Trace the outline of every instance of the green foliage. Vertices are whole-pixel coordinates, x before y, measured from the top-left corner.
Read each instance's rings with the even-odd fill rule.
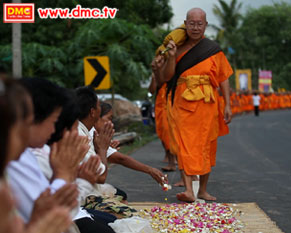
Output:
[[[275,90],[279,87],[283,87],[287,89],[291,89],[288,72],[290,71],[291,37],[291,4],[283,3],[266,6],[257,9],[251,9],[242,17],[239,11],[241,7],[242,3],[238,3],[237,0],[232,0],[229,5],[223,0],[219,0],[219,5],[214,5],[213,11],[220,22],[220,27],[215,27],[217,30],[217,39],[226,53],[233,67],[239,69],[252,68],[252,76],[253,88],[258,88],[258,70],[263,69],[272,70],[273,74],[273,87]],[[227,50],[230,46],[236,53],[230,55]],[[231,86],[234,87],[234,83],[231,79]]]
[[[109,56],[112,80],[115,85],[115,92],[120,93],[129,98],[133,98],[135,93],[139,91],[139,84],[140,80],[147,79],[150,75],[149,65],[154,54],[155,44],[155,36],[147,25],[138,26],[121,19],[114,19],[116,20],[88,21],[77,33],[70,46],[70,50],[81,45],[83,46],[78,48],[81,57],[93,55]]]
[[[140,92],[140,80],[148,79],[150,75],[150,64],[154,55],[154,51],[162,39],[163,30],[152,30],[153,27],[169,21],[172,16],[171,8],[168,0],[134,1],[135,0],[119,1],[111,1],[101,0],[97,1],[85,0],[77,0],[73,1],[65,0],[57,0],[51,1],[39,0],[36,4],[36,8],[56,7],[73,9],[79,3],[82,7],[97,8],[102,8],[105,6],[118,8],[117,18],[113,20],[101,20],[41,19],[37,16],[35,24],[22,24],[22,45],[23,67],[23,76],[46,77],[63,86],[74,88],[84,84],[83,69],[83,58],[86,56],[109,56],[110,60],[110,70],[114,91],[132,99]],[[10,36],[0,37],[0,50],[1,64],[7,71],[11,70],[12,57]],[[5,32],[6,35],[11,35],[11,24],[0,24],[0,30]]]
[[[238,3],[238,1],[236,0],[232,0],[230,4],[229,5],[223,0],[219,0],[219,5],[214,4],[213,11],[213,12],[217,17],[220,23],[220,27],[214,26],[211,27],[215,27],[213,28],[217,30],[217,39],[220,43],[223,48],[231,47],[232,46],[232,42],[237,40],[238,39],[237,32],[241,18],[242,17],[239,11],[240,11],[242,4],[243,3]]]
[[[252,68],[253,72],[259,69],[263,69],[272,70],[273,74],[273,88],[276,89],[280,87],[283,87],[287,89],[291,89],[291,84],[289,80],[288,70],[290,71],[291,38],[291,5],[286,3],[282,3],[280,4],[275,4],[272,6],[264,6],[258,9],[252,9],[245,15],[242,26],[239,31],[240,40],[236,41],[234,46],[237,53],[237,65],[241,68]],[[258,76],[255,74],[253,77],[255,83],[257,83]]]
[[[101,8],[103,6],[114,7],[119,9],[117,16],[119,18],[125,19],[128,21],[138,25],[142,24],[146,24],[153,28],[163,24],[169,22],[173,15],[171,6],[169,4],[170,0],[128,0],[124,1],[116,0],[99,0],[97,5]]]

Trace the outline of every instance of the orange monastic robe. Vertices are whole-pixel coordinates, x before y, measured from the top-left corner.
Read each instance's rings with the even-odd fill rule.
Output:
[[[281,94],[278,96],[279,102],[279,108],[284,109],[286,105],[285,102],[284,96],[285,95]]]
[[[233,115],[237,114],[236,98],[236,94],[233,92],[230,96],[230,101],[232,113]]]
[[[220,83],[228,79],[233,72],[231,67],[226,58],[223,52],[219,52],[182,73],[178,80],[173,107],[171,104],[171,96],[168,97],[168,115],[170,130],[174,136],[178,146],[177,153],[179,169],[184,171],[187,175],[203,175],[209,173],[211,169],[216,163],[216,154],[217,138],[228,133],[228,128],[223,119],[223,114],[220,107],[219,96],[217,89]],[[192,98],[195,99],[195,93],[199,92],[204,94],[209,97],[209,90],[211,89],[214,95],[210,94],[211,98],[203,98],[199,100],[188,100]],[[198,77],[200,84],[198,86],[193,83]]]
[[[253,99],[251,94],[247,94],[246,96],[247,102],[247,107],[246,108],[248,112],[253,111],[254,107],[253,106]]]
[[[273,92],[270,97],[271,101],[271,110],[273,110],[277,109],[277,97]]]
[[[156,132],[158,136],[162,142],[166,150],[169,150],[169,127],[167,117],[166,88],[167,87],[166,82],[158,91],[156,98],[155,105],[155,116]]]
[[[264,111],[265,109],[265,103],[264,105],[265,101],[265,97],[264,94],[259,94],[260,98],[261,97],[259,109],[261,110],[259,111]]]
[[[248,99],[246,95],[247,94],[242,94],[241,97],[241,108],[242,112],[247,112],[248,108]]]
[[[291,94],[289,94],[288,97],[289,97],[288,108],[291,108]]]
[[[272,107],[271,109],[272,105],[272,99],[271,95],[267,95],[265,99],[265,109],[268,110],[272,110]]]
[[[243,112],[242,103],[242,95],[240,94],[238,94],[236,99],[237,101],[237,110],[238,108],[237,112],[239,113],[242,113]]]

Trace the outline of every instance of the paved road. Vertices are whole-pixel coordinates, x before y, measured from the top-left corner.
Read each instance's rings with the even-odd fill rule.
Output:
[[[256,202],[278,225],[283,231],[287,233],[291,232],[291,110],[267,112],[262,113],[259,117],[255,117],[251,114],[241,116],[234,118],[230,126],[231,133],[228,135],[219,139],[217,155],[217,164],[211,175],[209,183],[209,192],[217,197],[219,202],[237,203],[244,202]],[[129,201],[142,201],[165,202],[166,197],[170,203],[176,202],[175,194],[183,190],[182,188],[175,188],[166,193],[153,181],[149,175],[133,171],[118,165],[111,167],[108,182],[117,186],[126,191],[129,197]],[[156,140],[135,152],[131,156],[138,160],[157,168],[164,166],[162,162],[163,152],[160,142]],[[179,171],[169,173],[170,184],[179,180]]]

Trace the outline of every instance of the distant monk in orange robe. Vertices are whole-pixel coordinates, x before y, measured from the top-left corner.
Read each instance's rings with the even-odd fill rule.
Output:
[[[291,93],[289,91],[288,94],[287,94],[289,98],[288,104],[288,108],[291,108]]]
[[[243,102],[242,95],[239,91],[237,94],[237,99],[238,109],[238,113],[240,113],[240,115],[243,111]]]
[[[261,99],[260,103],[261,103],[259,107],[260,112],[261,111],[264,111],[265,109],[265,97],[263,93],[260,93],[259,95]]]
[[[253,110],[253,101],[252,94],[250,94],[249,91],[246,95],[247,99],[247,111],[249,112]]]
[[[206,190],[211,169],[216,163],[217,137],[228,133],[228,128],[226,124],[231,121],[231,115],[229,85],[228,78],[233,72],[225,56],[218,45],[214,42],[203,37],[207,24],[205,12],[199,8],[194,8],[187,12],[186,20],[184,21],[188,37],[184,44],[177,48],[174,42],[170,41],[167,46],[169,49],[164,72],[165,81],[170,81],[169,88],[168,103],[168,120],[171,116],[173,121],[170,125],[173,129],[175,138],[178,145],[177,155],[179,168],[182,174],[186,190],[176,195],[179,201],[192,202],[196,200],[192,188],[192,175],[200,175],[200,187],[198,193],[198,198],[209,200],[216,200],[216,197],[210,195]],[[224,114],[220,110],[220,105],[218,92],[218,88],[220,88],[225,101]]]
[[[237,114],[236,98],[236,93],[235,92],[231,92],[230,99],[231,106],[231,110],[233,115]]]

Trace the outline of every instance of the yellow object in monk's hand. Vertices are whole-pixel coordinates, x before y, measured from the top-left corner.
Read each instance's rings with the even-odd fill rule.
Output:
[[[172,48],[167,47],[165,50],[161,51],[160,52],[161,55],[163,55]]]
[[[165,37],[163,42],[156,51],[156,56],[160,54],[163,55],[165,55],[167,58],[167,53],[166,53],[169,49],[166,47],[170,40],[173,40],[177,47],[178,47],[184,43],[186,41],[187,37],[186,28],[184,24],[181,25],[181,26],[177,28],[172,31]]]

